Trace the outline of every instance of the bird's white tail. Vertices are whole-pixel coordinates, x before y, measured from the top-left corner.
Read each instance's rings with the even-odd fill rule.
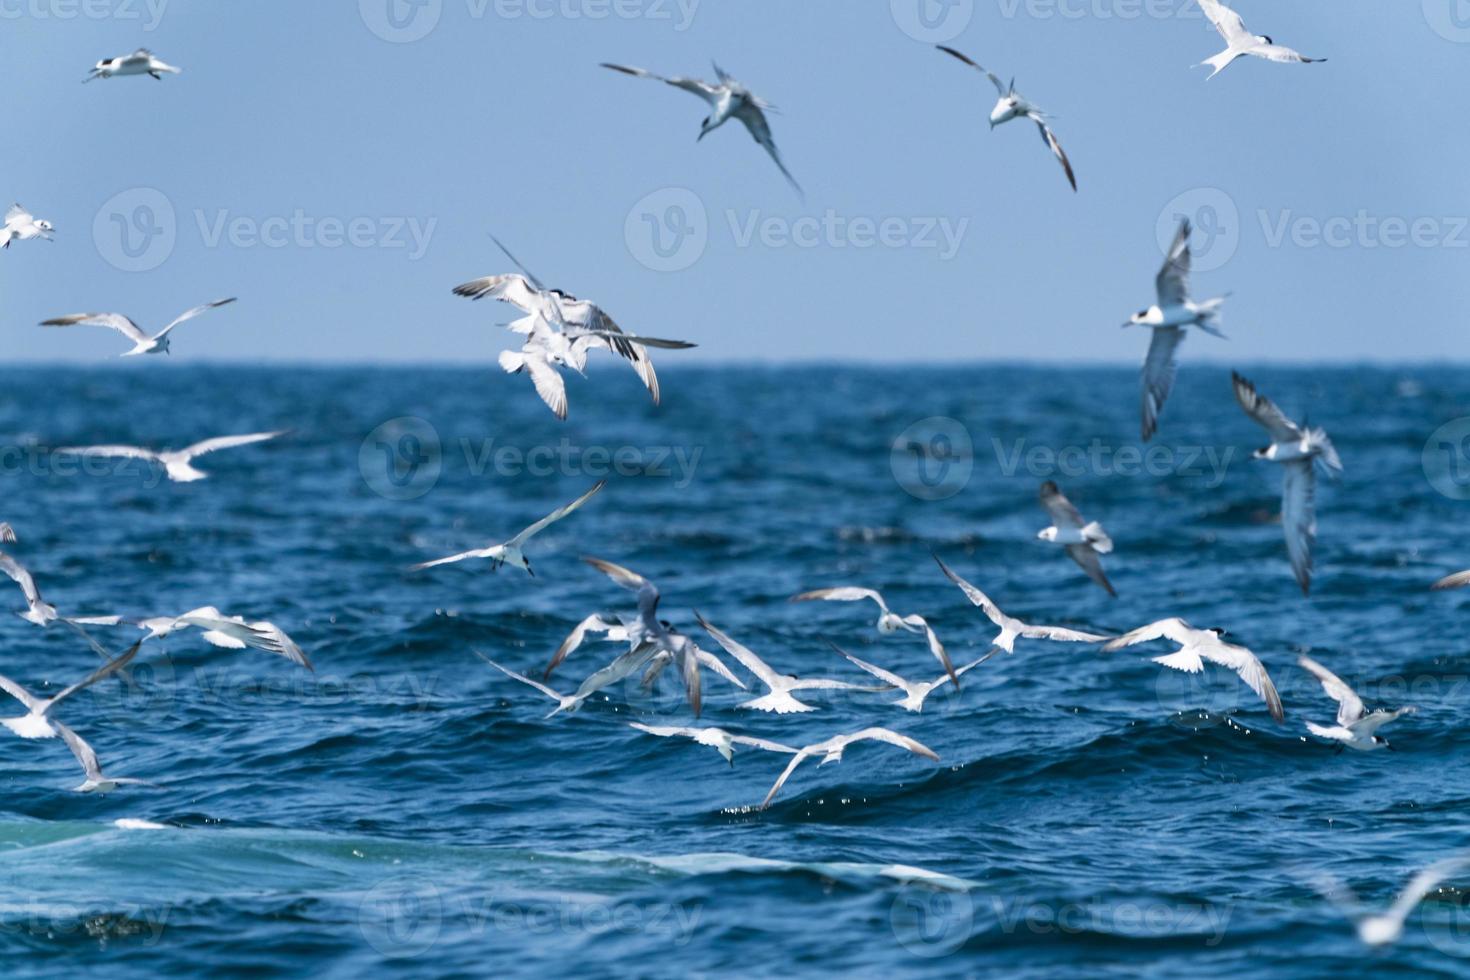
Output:
[[[1333,444],[1325,431],[1319,428],[1308,429],[1306,440],[1306,447],[1326,474],[1334,478],[1340,475],[1342,471],[1342,464]]]
[[[1228,49],[1194,66],[1199,67],[1209,66],[1213,69],[1208,78],[1212,78],[1233,62],[1238,55],[1233,51]]]
[[[1307,728],[1312,734],[1325,738],[1333,738],[1337,737],[1334,731],[1318,724],[1309,721],[1305,723]]]
[[[1113,551],[1113,542],[1099,523],[1094,521],[1083,527],[1081,531],[1083,538],[1092,545],[1097,552],[1105,554]]]
[[[522,370],[525,364],[525,359],[524,355],[510,351],[502,351],[498,359],[500,365],[506,373],[514,374]]]
[[[788,693],[783,691],[770,693],[762,697],[741,703],[738,707],[744,709],[770,711],[780,714],[804,713],[816,710],[812,707],[799,702]]]

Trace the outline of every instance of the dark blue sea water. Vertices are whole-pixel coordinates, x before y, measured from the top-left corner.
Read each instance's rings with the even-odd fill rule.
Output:
[[[1263,436],[1234,404],[1225,368],[1186,364],[1151,456],[1141,454],[1132,369],[669,369],[660,410],[612,365],[571,386],[571,421],[559,425],[521,381],[486,370],[265,370],[149,363],[104,369],[6,370],[0,412],[5,518],[21,535],[13,550],[64,614],[154,615],[209,604],[283,625],[315,659],[314,676],[261,652],[228,653],[180,633],[153,650],[131,677],[79,695],[63,712],[113,770],[160,784],[99,797],[69,793],[81,776],[62,744],[0,738],[0,958],[5,976],[400,976],[781,974],[1067,976],[1466,976],[1470,971],[1470,916],[1452,887],[1412,912],[1401,944],[1371,953],[1309,882],[1330,872],[1374,905],[1389,902],[1414,869],[1469,844],[1470,593],[1429,593],[1434,579],[1470,564],[1463,448],[1470,412],[1470,379],[1455,369],[1253,371],[1260,390],[1334,435],[1347,473],[1319,493],[1318,578],[1310,600],[1292,582],[1277,520],[1280,473],[1248,458]],[[545,719],[550,701],[489,669],[472,651],[535,673],[584,614],[631,612],[631,597],[577,559],[594,554],[634,568],[662,586],[665,614],[693,634],[695,609],[787,672],[862,679],[826,642],[914,677],[937,673],[919,638],[877,636],[871,607],[784,601],[799,590],[846,583],[880,587],[898,611],[928,615],[959,663],[984,653],[993,629],[938,572],[935,552],[1018,616],[1115,632],[1171,615],[1226,629],[1263,658],[1287,704],[1283,726],[1230,674],[1197,683],[1147,662],[1167,645],[1119,652],[1023,642],[910,715],[883,694],[819,694],[815,714],[780,717],[735,711],[741,693],[707,675],[704,723],[799,744],[877,724],[913,735],[941,754],[939,765],[883,746],[856,745],[839,766],[803,765],[767,812],[753,811],[786,760],[746,750],[729,766],[710,748],[638,734],[627,723],[690,724],[673,672],[650,692],[622,684],[574,715]],[[172,486],[141,465],[78,473],[38,447],[120,441],[163,446],[274,427],[294,430],[285,440],[204,458],[208,481]],[[1378,703],[1419,708],[1386,731],[1397,752],[1339,754],[1304,737],[1304,721],[1331,722],[1334,706],[1294,663],[1308,651]],[[1047,522],[1034,497],[1048,477],[1113,535],[1114,601],[1033,535]],[[0,672],[32,686],[66,684],[97,662],[70,634],[1,616]],[[532,545],[537,577],[470,564],[410,575],[411,563],[505,538],[611,470],[606,491]],[[591,643],[555,678],[564,692],[620,648]],[[118,819],[154,821],[167,829],[118,829]],[[939,449],[920,468],[908,443]]]

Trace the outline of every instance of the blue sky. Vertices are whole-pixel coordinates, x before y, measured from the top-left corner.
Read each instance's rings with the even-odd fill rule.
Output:
[[[1198,294],[1228,293],[1228,342],[1192,337],[1184,358],[1237,362],[1467,359],[1470,355],[1470,171],[1463,165],[1470,142],[1470,5],[1459,0],[1235,2],[1250,28],[1329,62],[1310,66],[1240,62],[1210,82],[1195,64],[1222,47],[1191,0],[414,0],[251,0],[0,0],[0,31],[9,79],[0,192],[57,225],[57,243],[22,242],[0,256],[0,320],[10,361],[103,362],[127,344],[102,330],[42,331],[40,319],[85,310],[119,310],[156,329],[190,305],[234,294],[241,302],[179,329],[174,360],[492,361],[507,343],[501,310],[450,296],[455,283],[508,268],[486,236],[493,229],[545,280],[600,302],[628,329],[700,342],[688,361],[1140,361],[1148,338],[1118,325],[1147,302],[1173,215],[1189,211],[1201,223]],[[759,148],[734,124],[695,143],[705,106],[684,92],[599,69],[603,60],[708,77],[713,58],[776,106],[775,139],[808,194],[801,202]],[[932,48],[935,39],[963,49],[1052,113],[1081,185],[1075,196],[1029,124],[986,127],[994,93],[982,78]],[[94,61],[145,44],[185,74],[78,84]]]

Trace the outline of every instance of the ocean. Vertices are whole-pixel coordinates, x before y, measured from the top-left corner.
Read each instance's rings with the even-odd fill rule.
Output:
[[[1431,593],[1432,581],[1470,565],[1470,378],[1452,367],[1243,370],[1268,397],[1333,435],[1346,473],[1318,487],[1317,576],[1309,599],[1293,583],[1280,530],[1280,468],[1250,458],[1265,436],[1235,405],[1226,367],[1185,363],[1153,444],[1139,444],[1136,370],[978,365],[941,368],[688,368],[663,371],[664,405],[654,409],[632,373],[609,363],[570,385],[571,420],[558,424],[524,381],[481,368],[244,368],[159,363],[3,370],[0,457],[16,556],[63,615],[160,615],[206,605],[282,625],[314,660],[314,675],[261,651],[221,651],[184,632],[147,646],[129,675],[82,692],[58,713],[95,746],[107,770],[157,783],[101,796],[71,793],[82,773],[61,743],[0,738],[0,951],[6,977],[404,976],[990,975],[994,977],[1470,975],[1470,875],[1413,910],[1399,944],[1370,952],[1319,887],[1330,875],[1375,908],[1388,906],[1415,870],[1468,846],[1470,592]],[[1262,658],[1286,702],[1284,725],[1228,670],[1192,677],[1150,664],[1167,643],[1103,654],[1096,646],[1025,641],[934,693],[919,715],[892,707],[893,693],[809,691],[814,713],[777,716],[736,709],[746,695],[707,672],[700,722],[799,746],[871,726],[889,726],[933,748],[938,764],[877,743],[853,745],[839,765],[802,764],[767,811],[756,810],[787,757],[744,748],[729,766],[712,748],[628,727],[694,724],[673,670],[649,688],[620,683],[573,714],[485,665],[475,651],[534,677],[584,615],[632,614],[634,598],[578,559],[605,557],[658,583],[663,615],[714,652],[695,611],[787,673],[865,681],[828,643],[911,678],[938,674],[921,636],[879,636],[871,604],[787,602],[795,592],[839,584],[878,587],[896,611],[926,615],[958,665],[985,654],[995,629],[939,572],[934,554],[1021,618],[1115,634],[1171,615],[1225,630]],[[1418,709],[1384,730],[1396,752],[1342,753],[1306,734],[1305,721],[1331,723],[1336,707],[1295,661],[1304,652],[1336,671],[1374,705]],[[81,678],[98,660],[72,633],[1,616],[0,673],[39,690]],[[116,442],[175,448],[212,435],[290,429],[282,439],[200,458],[208,480],[174,485],[140,462],[81,463],[46,448]],[[1036,491],[1049,478],[1113,536],[1112,599],[1035,532],[1048,524]],[[475,562],[410,573],[412,563],[502,540],[606,477],[605,491],[528,546],[536,576]],[[551,679],[564,694],[621,648],[589,641]],[[97,635],[118,651],[137,636],[125,628]]]

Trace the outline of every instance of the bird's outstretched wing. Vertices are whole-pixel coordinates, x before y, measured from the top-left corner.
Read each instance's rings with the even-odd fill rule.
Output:
[[[718,101],[720,89],[704,81],[680,77],[664,77],[641,68],[631,67],[610,63],[602,63],[601,66],[630,76],[660,81],[698,96],[712,105]]]
[[[1199,633],[1191,627],[1184,620],[1174,617],[1152,623],[1128,632],[1106,643],[1103,649],[1109,652],[1159,639],[1169,639],[1181,645],[1193,644]]]
[[[1289,557],[1295,578],[1304,594],[1309,594],[1313,567],[1313,552],[1316,530],[1314,497],[1315,493],[1315,475],[1311,460],[1305,459],[1286,463],[1283,467],[1282,524]]]
[[[1141,434],[1144,441],[1149,441],[1156,434],[1162,409],[1172,390],[1177,374],[1177,349],[1184,339],[1184,331],[1176,327],[1154,329],[1140,380]]]
[[[1300,426],[1288,418],[1274,402],[1259,393],[1253,384],[1237,372],[1232,371],[1232,385],[1238,402],[1247,415],[1264,428],[1276,442],[1299,441],[1304,435]]]
[[[174,328],[183,323],[213,309],[236,302],[236,298],[227,298],[199,306],[187,311],[179,316],[160,331],[154,339],[161,339],[167,336]]]
[[[1060,489],[1054,481],[1048,480],[1041,485],[1038,496],[1041,504],[1057,527],[1083,527],[1085,522],[1081,514]]]
[[[1075,192],[1078,187],[1073,169],[1067,156],[1054,133],[1039,113],[1033,112],[1028,115],[1039,127],[1042,139],[1062,166],[1071,187]]]
[[[249,445],[278,438],[286,434],[285,430],[219,437],[204,440],[186,447],[182,452],[191,457],[195,457],[217,451]]]
[[[1117,593],[1104,572],[1099,554],[1090,546],[1085,544],[1067,545],[1065,549],[1067,553],[1084,571],[1090,579],[1103,588],[1112,596],[1116,598]]]
[[[1254,39],[1246,27],[1240,15],[1217,0],[1198,0],[1202,11],[1227,43],[1233,45],[1239,42]]]
[[[77,325],[89,325],[100,326],[115,330],[136,343],[144,342],[148,339],[142,330],[130,319],[124,315],[113,313],[84,313],[74,314],[43,321],[40,325],[48,327],[67,327]]]
[[[1365,710],[1363,702],[1354,690],[1337,676],[1312,658],[1302,655],[1298,661],[1299,665],[1313,675],[1321,684],[1326,694],[1338,703],[1337,721],[1340,725],[1349,726],[1363,717]]]
[[[1182,304],[1189,294],[1189,280],[1192,264],[1190,244],[1191,226],[1188,218],[1183,218],[1162,267],[1156,278],[1156,288],[1159,305],[1165,308]]]
[[[960,52],[944,45],[936,45],[937,49],[950,55],[977,70],[988,78],[1003,98],[1007,93],[1007,88],[998,76],[984,68],[967,56]]]
[[[514,537],[509,543],[518,547],[553,523],[557,522],[574,512],[604,488],[607,482],[605,479],[600,481],[589,490],[572,502],[552,512],[526,528]]]

